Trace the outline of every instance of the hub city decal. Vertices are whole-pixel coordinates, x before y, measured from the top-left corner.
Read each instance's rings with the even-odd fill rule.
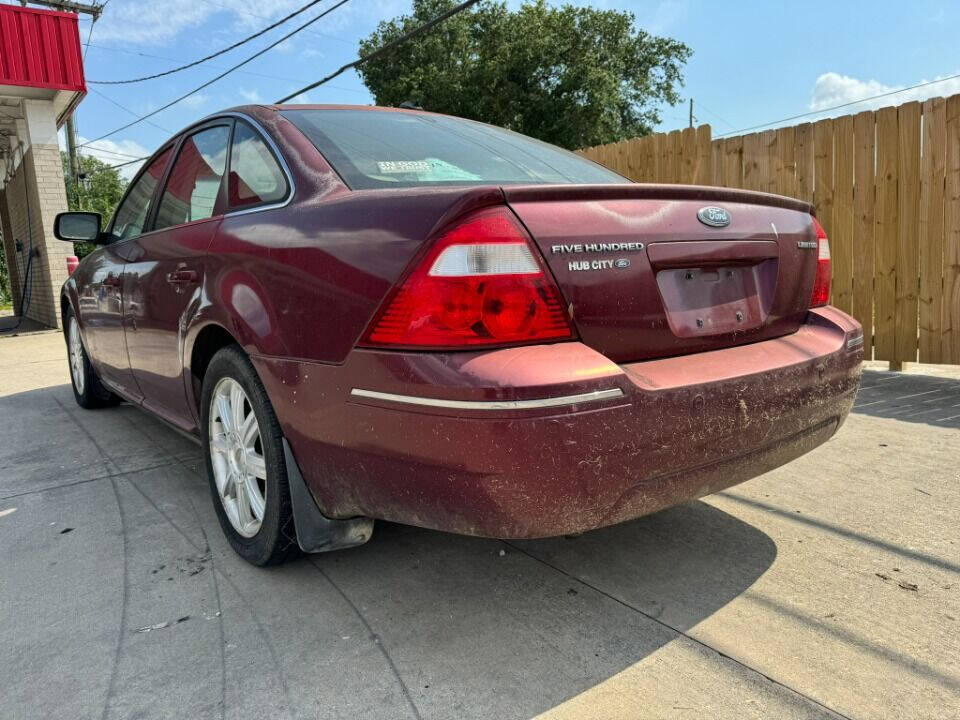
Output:
[[[553,245],[550,250],[554,254],[578,254],[608,252],[642,251],[645,247],[643,242],[627,242],[623,243],[582,243]],[[623,269],[630,267],[631,263],[628,258],[618,258],[616,259],[572,260],[568,262],[568,271],[585,271]]]

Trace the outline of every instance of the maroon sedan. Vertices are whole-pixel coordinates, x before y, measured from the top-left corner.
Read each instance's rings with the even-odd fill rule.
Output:
[[[858,391],[863,334],[856,320],[829,306],[830,258],[827,240],[806,203],[778,196],[717,188],[635,184],[574,154],[495,127],[437,114],[367,107],[247,106],[216,114],[177,134],[146,163],[104,231],[98,214],[68,212],[57,217],[58,238],[99,243],[62,289],[62,312],[76,400],[85,409],[128,400],[201,441],[220,523],[236,551],[255,565],[279,562],[296,552],[338,549],[368,541],[376,518],[467,534],[505,538],[530,538],[580,532],[624,521],[731,486],[788,462],[829,439],[844,420]]]

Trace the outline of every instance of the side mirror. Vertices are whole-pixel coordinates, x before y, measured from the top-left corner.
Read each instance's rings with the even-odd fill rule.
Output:
[[[87,242],[100,244],[101,238],[101,214],[92,212],[65,212],[56,215],[54,223],[54,236],[61,240],[72,242]]]

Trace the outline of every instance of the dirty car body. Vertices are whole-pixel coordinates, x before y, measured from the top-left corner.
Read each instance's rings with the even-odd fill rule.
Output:
[[[323,106],[246,106],[216,115],[184,131],[157,152],[130,190],[153,197],[128,236],[117,234],[83,261],[64,287],[63,308],[75,312],[90,361],[106,387],[186,433],[201,437],[200,387],[212,353],[234,343],[249,357],[276,413],[292,463],[325,518],[375,518],[474,535],[521,539],[575,533],[639,517],[750,479],[812,450],[836,433],[853,404],[860,377],[863,331],[854,319],[827,304],[830,254],[810,206],[794,199],[730,189],[631,183],[584,159],[496,128],[419,111]],[[174,165],[198,130],[218,128],[231,152],[199,151],[208,166],[179,190]],[[235,140],[241,129],[267,148],[275,168],[243,169]],[[164,193],[192,206],[161,221]],[[270,172],[269,193],[256,189]]]

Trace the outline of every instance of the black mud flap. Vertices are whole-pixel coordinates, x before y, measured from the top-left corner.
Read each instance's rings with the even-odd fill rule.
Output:
[[[323,515],[305,482],[287,440],[282,438],[298,544],[303,551],[309,553],[326,552],[364,544],[372,537],[374,520],[366,517],[357,517],[344,520],[332,519]]]

